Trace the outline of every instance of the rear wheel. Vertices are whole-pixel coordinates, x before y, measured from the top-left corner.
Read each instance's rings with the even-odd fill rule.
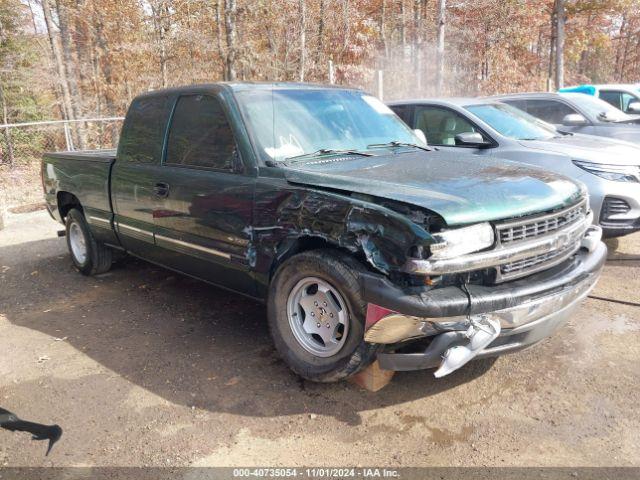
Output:
[[[366,305],[359,292],[358,273],[364,269],[357,261],[345,254],[331,250],[316,250],[295,255],[283,263],[277,271],[271,283],[268,310],[270,330],[276,347],[282,357],[294,372],[309,380],[321,382],[337,381],[355,373],[370,363],[375,357],[378,347],[363,341]]]
[[[112,251],[102,243],[97,241],[92,234],[82,212],[78,209],[73,208],[68,212],[66,220],[66,235],[68,248],[73,262],[77,269],[84,275],[93,275],[104,273],[110,269],[112,262]]]

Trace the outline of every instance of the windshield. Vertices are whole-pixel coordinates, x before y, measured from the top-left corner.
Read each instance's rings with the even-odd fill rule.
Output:
[[[424,144],[390,109],[376,98],[359,91],[324,89],[257,89],[236,92],[242,113],[258,149],[264,160],[281,161],[293,157],[329,150],[366,151],[372,144],[384,144],[394,141],[403,143]]]
[[[495,103],[489,104],[471,105],[464,107],[469,111],[478,117],[498,132],[504,136],[518,140],[543,140],[551,138],[558,135],[554,127],[514,107],[504,104]]]
[[[559,93],[562,95],[572,100],[592,118],[602,122],[620,122],[630,120],[634,119],[633,118],[610,104],[596,97],[579,93]]]

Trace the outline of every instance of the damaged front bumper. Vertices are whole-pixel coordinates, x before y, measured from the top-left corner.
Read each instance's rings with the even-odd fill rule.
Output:
[[[566,322],[581,301],[595,286],[606,259],[607,250],[603,242],[592,242],[579,250],[573,257],[551,269],[514,281],[490,286],[478,285],[467,285],[466,292],[457,286],[428,289],[424,287],[400,288],[384,277],[372,274],[364,274],[361,281],[364,296],[368,303],[365,340],[372,343],[385,344],[386,348],[378,357],[381,368],[391,370],[414,370],[438,367],[437,376],[450,373],[472,359],[498,355],[522,349],[544,339]]]

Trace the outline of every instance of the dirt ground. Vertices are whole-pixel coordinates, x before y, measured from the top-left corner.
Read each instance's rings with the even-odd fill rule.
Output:
[[[0,210],[9,206],[24,205],[38,202],[42,202],[42,190],[40,174],[40,161],[33,161],[18,165],[13,168],[5,165],[0,165]]]
[[[133,259],[122,262],[109,273],[95,278],[82,277],[71,265],[64,239],[55,237],[59,226],[42,211],[7,215],[5,229],[0,232],[0,406],[30,421],[60,424],[65,432],[48,457],[44,456],[46,446],[24,434],[0,430],[0,466],[233,466],[237,465],[318,466],[640,466],[640,233],[610,243],[609,262],[593,296],[611,300],[588,298],[570,323],[552,337],[530,349],[489,362],[476,362],[439,381],[428,371],[396,374],[391,384],[378,393],[366,392],[349,383],[322,385],[301,381],[278,359],[268,335],[264,308],[245,299]]]

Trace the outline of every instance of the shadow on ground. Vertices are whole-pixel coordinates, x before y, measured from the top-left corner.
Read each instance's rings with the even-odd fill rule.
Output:
[[[0,312],[13,324],[39,331],[56,338],[65,338],[68,343],[115,373],[173,403],[214,411],[256,416],[279,416],[306,412],[332,416],[350,424],[359,424],[359,412],[430,396],[473,380],[487,371],[493,362],[489,360],[476,362],[442,380],[435,380],[430,372],[412,372],[397,374],[393,382],[381,392],[369,393],[345,382],[327,385],[305,382],[290,372],[274,350],[268,332],[264,306],[228,292],[131,258],[119,263],[108,274],[91,278],[82,276],[72,267],[64,246],[64,239],[48,239],[0,248]]]

